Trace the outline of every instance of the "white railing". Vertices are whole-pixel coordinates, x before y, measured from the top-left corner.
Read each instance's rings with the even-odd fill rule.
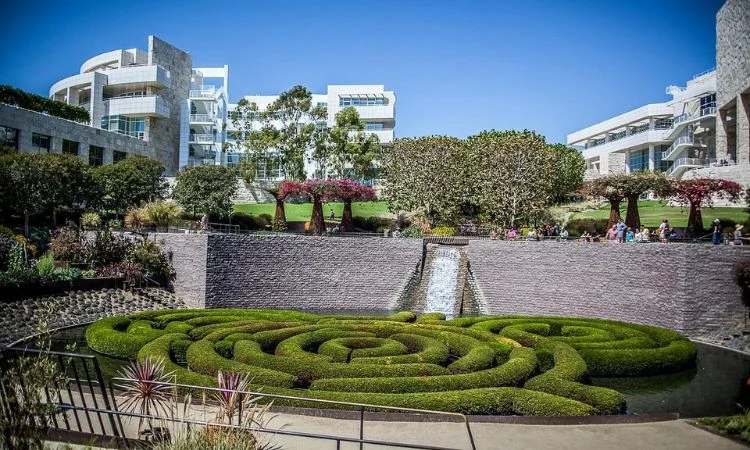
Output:
[[[674,162],[669,174],[672,175],[684,169],[695,168],[708,167],[710,163],[709,159],[691,158],[680,158]]]
[[[191,89],[189,92],[189,98],[214,98],[216,91],[215,87],[211,86],[201,86],[201,89]]]
[[[700,110],[700,117],[703,117],[711,115],[715,115],[717,111],[715,107],[706,107]]]
[[[215,116],[208,114],[190,114],[189,119],[190,122],[213,122],[213,117]]]
[[[694,145],[694,139],[693,135],[688,135],[686,136],[682,136],[676,139],[668,149],[666,153],[662,157],[663,160],[669,160],[675,153],[678,148],[682,146],[689,145]]]
[[[203,143],[214,143],[215,138],[213,134],[192,134],[188,137],[190,142]]]
[[[715,71],[716,70],[715,67],[713,68],[711,68],[697,74],[693,76],[693,80],[701,77]]]

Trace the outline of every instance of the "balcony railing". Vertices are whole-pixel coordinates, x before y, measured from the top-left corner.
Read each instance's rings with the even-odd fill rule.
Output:
[[[695,168],[708,167],[710,163],[710,159],[692,158],[680,158],[674,162],[669,174],[673,176],[679,172],[681,172],[691,168]]]
[[[701,109],[700,113],[700,117],[703,117],[716,114],[717,110],[715,106],[708,106],[710,107],[705,107]]]
[[[189,119],[190,123],[196,123],[213,122],[214,118],[214,116],[210,114],[190,114]]]
[[[209,86],[205,85],[207,86],[202,86],[198,89],[190,89],[189,94],[190,98],[212,98],[216,95],[216,90],[214,86]]]
[[[662,158],[664,160],[668,160],[673,157],[676,151],[679,147],[686,146],[690,146],[694,145],[694,138],[692,134],[689,135],[678,137],[667,150]]]
[[[215,136],[212,134],[190,134],[189,137],[189,141],[191,142],[200,143],[204,143],[213,144],[215,140]]]

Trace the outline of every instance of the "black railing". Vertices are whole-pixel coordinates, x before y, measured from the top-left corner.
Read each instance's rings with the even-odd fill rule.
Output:
[[[5,348],[2,353],[0,377],[0,414],[10,417],[20,412],[13,410],[11,405],[22,403],[31,386],[24,378],[23,373],[4,370],[19,357],[44,357],[55,363],[57,368],[64,376],[42,388],[46,405],[54,407],[55,412],[46,417],[24,419],[30,427],[34,426],[45,432],[50,439],[61,440],[83,440],[87,442],[107,442],[120,448],[140,447],[143,443],[141,429],[123,426],[123,419],[132,418],[154,421],[164,424],[235,429],[256,433],[302,438],[314,441],[335,442],[337,450],[343,443],[358,443],[361,449],[365,444],[395,448],[447,450],[447,447],[364,438],[366,411],[387,411],[448,417],[450,422],[462,422],[465,427],[468,439],[468,446],[463,448],[476,449],[473,434],[467,417],[463,414],[347,402],[342,402],[248,391],[236,391],[242,404],[242,398],[254,397],[268,400],[290,401],[341,407],[358,410],[359,437],[353,437],[296,431],[253,425],[236,425],[196,419],[201,411],[195,402],[185,403],[190,409],[189,415],[183,413],[183,418],[173,410],[162,415],[121,411],[115,383],[150,383],[169,387],[173,395],[169,402],[175,406],[180,403],[176,393],[185,391],[210,393],[227,391],[217,388],[121,378],[113,378],[106,384],[95,356],[64,352],[46,351],[24,348]],[[204,401],[202,405],[208,410],[216,407]],[[240,409],[237,423],[241,423],[242,409]]]

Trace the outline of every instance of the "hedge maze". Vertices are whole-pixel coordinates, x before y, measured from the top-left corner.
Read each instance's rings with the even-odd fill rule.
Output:
[[[162,358],[179,383],[215,387],[217,371],[247,373],[252,378],[253,388],[284,395],[476,414],[570,416],[621,413],[625,407],[624,396],[617,391],[587,384],[589,376],[634,377],[678,371],[693,365],[696,353],[695,345],[678,333],[662,328],[595,319],[544,317],[473,317],[448,320],[438,313],[419,316],[404,311],[388,317],[323,316],[295,311],[211,309],[207,310],[160,310],[98,320],[86,330],[86,340],[93,350],[113,357],[135,359]],[[286,402],[302,406],[319,406],[302,402]]]

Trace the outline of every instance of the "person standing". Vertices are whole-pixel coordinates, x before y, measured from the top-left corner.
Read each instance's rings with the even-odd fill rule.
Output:
[[[734,245],[742,245],[742,235],[743,225],[739,224],[737,224],[734,232],[733,241]]]
[[[613,225],[611,229],[608,230],[607,234],[607,238],[609,242],[609,243],[613,243],[617,242],[618,238],[618,234],[617,225]]]
[[[721,223],[719,219],[718,218],[714,220],[713,226],[712,241],[714,245],[720,245],[721,241]]]
[[[668,236],[670,227],[667,218],[665,218],[662,222],[659,227],[659,237],[662,243],[667,243],[668,241]]]
[[[621,218],[616,225],[617,239],[618,243],[624,243],[625,241],[625,236],[624,236],[626,228],[627,228],[625,224]]]

